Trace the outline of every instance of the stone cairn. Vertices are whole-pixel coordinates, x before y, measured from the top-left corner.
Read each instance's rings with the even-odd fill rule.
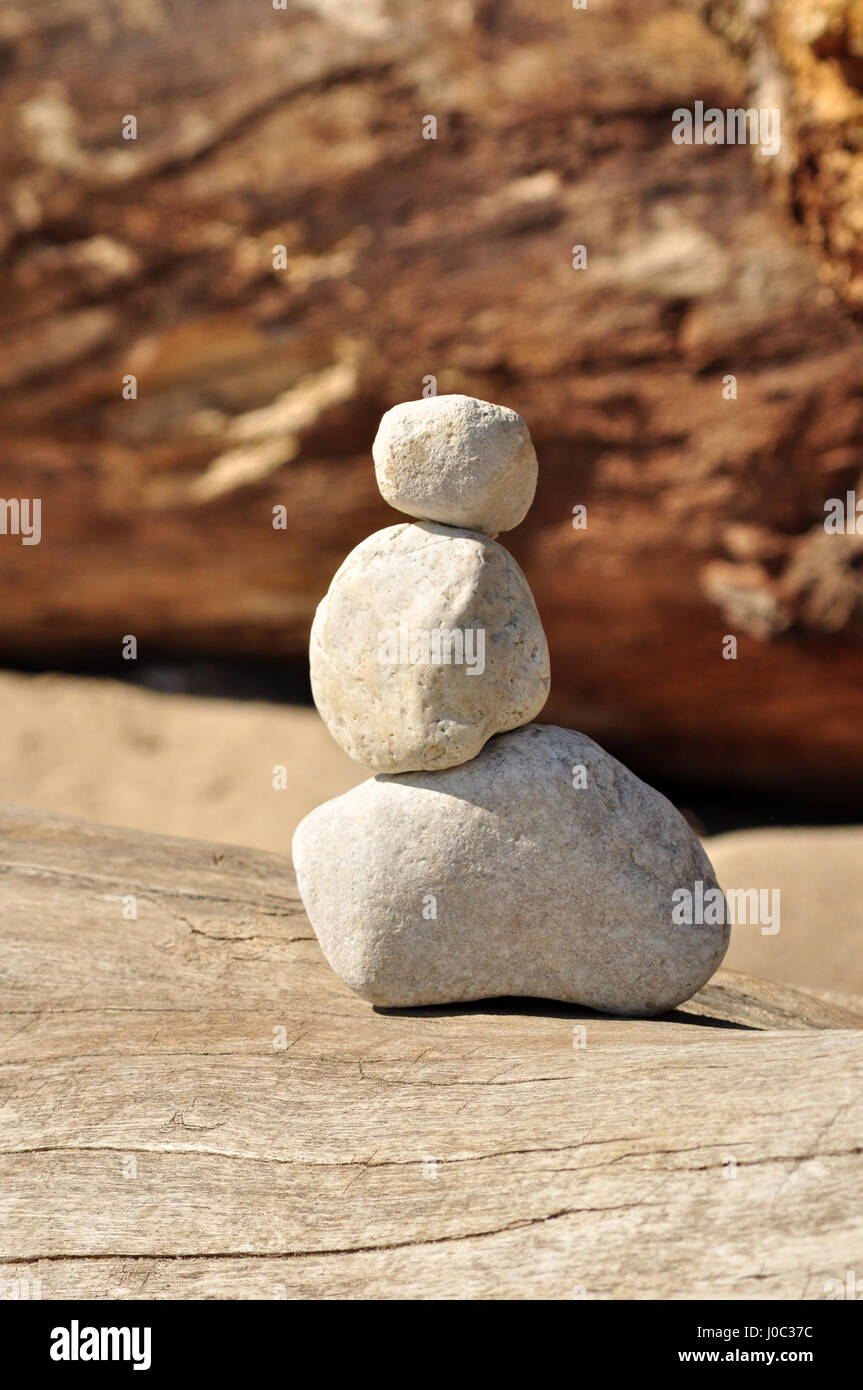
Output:
[[[617,1014],[658,1014],[688,999],[716,970],[728,945],[728,931],[712,867],[690,828],[671,804],[583,734],[533,722],[546,701],[550,683],[548,645],[531,591],[519,566],[495,537],[523,521],[537,489],[537,460],[525,422],[514,411],[469,397],[449,395],[403,403],[384,414],[372,451],[382,497],[412,519],[369,536],[343,561],[316,613],[310,643],[311,681],[317,708],[340,747],[377,775],[308,814],[294,833],[293,858],[302,899],[322,949],[339,977],[361,996],[382,1007],[442,1004],[511,994],[553,998]]]

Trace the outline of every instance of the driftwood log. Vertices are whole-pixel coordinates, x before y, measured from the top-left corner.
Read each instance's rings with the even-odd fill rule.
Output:
[[[383,1015],[350,994],[328,970],[301,908],[288,862],[276,856],[5,810],[0,821],[0,1266],[6,1296],[125,1298],[821,1298],[859,1262],[863,1054],[860,1008],[721,972],[689,1005],[660,1020],[624,1022],[541,1001],[518,999]]]
[[[313,608],[349,547],[393,519],[374,490],[369,447],[382,410],[421,393],[424,380],[512,405],[531,423],[543,469],[531,520],[511,537],[549,630],[555,679],[547,718],[581,727],[643,770],[846,796],[862,771],[861,536],[825,536],[824,501],[858,485],[863,421],[860,111],[860,0],[784,0],[761,25],[738,0],[679,8],[665,0],[616,0],[576,11],[560,0],[483,0],[479,4],[245,5],[229,0],[107,7],[98,0],[10,1],[1,20],[0,166],[11,195],[0,221],[0,425],[4,438],[3,497],[43,499],[42,544],[0,534],[0,652],[45,663],[119,656],[124,635],[137,635],[140,655],[206,653],[302,658]],[[772,163],[744,146],[676,146],[671,113],[700,101],[723,108],[780,103],[784,146]],[[725,634],[738,637],[738,661],[721,659]],[[572,246],[587,247],[587,270],[572,269]],[[570,525],[577,505],[587,506],[587,530]],[[726,375],[737,377],[737,399],[723,397]],[[437,139],[422,138],[427,115],[437,119]],[[123,139],[125,117],[135,117],[137,139]],[[273,529],[273,508],[285,508],[286,529]],[[123,399],[125,378],[136,378],[137,398]]]

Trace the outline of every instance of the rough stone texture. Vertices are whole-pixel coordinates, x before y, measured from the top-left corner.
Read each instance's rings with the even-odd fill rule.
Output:
[[[350,546],[395,519],[376,491],[368,453],[381,413],[435,373],[439,390],[501,401],[528,419],[542,468],[536,503],[511,542],[542,610],[556,672],[549,717],[586,730],[643,770],[850,797],[863,774],[862,537],[823,537],[824,500],[858,484],[863,433],[863,353],[841,297],[861,281],[854,29],[815,24],[787,72],[802,101],[788,199],[776,196],[781,170],[741,147],[675,147],[670,112],[699,100],[722,107],[749,105],[750,71],[699,17],[663,0],[619,0],[577,12],[560,0],[430,6],[423,0],[273,9],[212,0],[138,11],[93,0],[7,1],[2,39],[0,163],[9,195],[0,216],[0,432],[4,439],[2,496],[44,498],[44,538],[37,548],[0,537],[0,646],[37,660],[119,655],[121,635],[134,630],[142,653],[258,653],[304,661],[315,606]],[[772,6],[771,28],[813,11],[810,0]],[[119,139],[123,112],[141,114],[138,142]],[[588,531],[574,533],[568,522],[573,504],[588,505]],[[740,634],[740,660],[721,661],[722,636]],[[709,6],[750,26],[743,0]],[[138,373],[138,400],[120,399],[123,373]],[[818,91],[836,82],[836,102],[820,120]],[[438,140],[423,140],[421,115],[438,114]],[[571,269],[572,244],[588,246],[588,270]],[[722,399],[723,375],[738,376],[738,400]],[[288,530],[272,530],[272,506],[288,508]],[[272,268],[275,244],[287,246],[287,269]]]
[[[672,925],[672,892],[701,880],[706,889],[716,886],[709,860],[683,819],[670,803],[582,734],[552,726],[532,725],[492,740],[474,761],[440,774],[374,778],[316,809],[300,823],[293,840],[293,860],[304,905],[326,957],[343,982],[378,1006],[393,1007],[458,1002],[503,995],[528,995],[568,1001],[615,1014],[656,1014],[682,1003],[699,989],[719,966],[729,941],[727,926]],[[573,767],[587,768],[587,786],[573,788]],[[436,918],[428,917],[430,896],[435,899]]]
[[[493,536],[518,526],[529,510],[536,491],[538,467],[528,428],[521,416],[508,408],[463,395],[451,394],[402,403],[384,413],[373,447],[376,477],[382,496],[394,508],[416,517],[483,532]]]
[[[548,648],[536,606],[522,571],[506,549],[481,534],[429,523],[403,523],[368,536],[344,561],[318,609],[310,638],[310,669],[315,702],[333,737],[349,755],[375,771],[396,772],[448,768],[475,756],[492,734],[517,727],[538,715],[547,698],[550,681]],[[404,631],[410,656],[423,633],[429,638],[429,656],[434,656],[434,633],[459,631],[472,664],[445,662],[446,644],[441,641],[440,661],[383,660],[382,635],[387,632],[398,646]]]

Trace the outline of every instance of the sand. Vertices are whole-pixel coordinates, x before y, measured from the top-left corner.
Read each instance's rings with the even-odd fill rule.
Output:
[[[349,788],[369,775],[338,748],[313,709],[157,693],[117,682],[52,675],[26,676],[0,672],[0,725],[3,731],[3,752],[0,761],[0,801],[144,830],[259,847],[287,854],[297,822],[320,802]],[[274,789],[274,770],[284,768],[284,789]]]
[[[0,764],[0,801],[144,830],[269,849],[287,855],[294,827],[316,804],[357,784],[368,774],[340,751],[313,709],[157,693],[116,682],[63,676],[0,673],[0,726],[3,736]],[[764,935],[758,925],[735,926],[726,965],[757,976],[844,994],[863,994],[863,828],[744,830],[704,840],[723,887],[780,889],[780,931]]]

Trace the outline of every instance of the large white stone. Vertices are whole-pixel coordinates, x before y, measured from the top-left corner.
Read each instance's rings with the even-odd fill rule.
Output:
[[[380,493],[394,508],[415,517],[495,535],[519,525],[531,506],[537,485],[537,460],[526,423],[515,411],[476,398],[452,394],[401,403],[384,414],[372,449]]]
[[[546,701],[550,680],[548,646],[530,589],[517,563],[503,547],[484,535],[428,523],[402,523],[369,536],[342,563],[316,613],[310,640],[311,683],[316,704],[336,742],[351,756],[374,771],[387,772],[448,768],[474,757],[492,734],[517,727],[535,717]]]
[[[449,771],[376,777],[316,809],[301,822],[294,836],[293,855],[301,896],[328,963],[348,986],[376,1005],[387,1007],[440,1004],[505,995],[529,995],[567,1001],[616,1014],[656,1014],[685,1001],[706,982],[720,964],[728,943],[727,925],[675,924],[672,893],[687,889],[695,903],[716,886],[711,865],[693,833],[671,804],[588,738],[560,727],[532,725],[494,738],[474,760]]]

